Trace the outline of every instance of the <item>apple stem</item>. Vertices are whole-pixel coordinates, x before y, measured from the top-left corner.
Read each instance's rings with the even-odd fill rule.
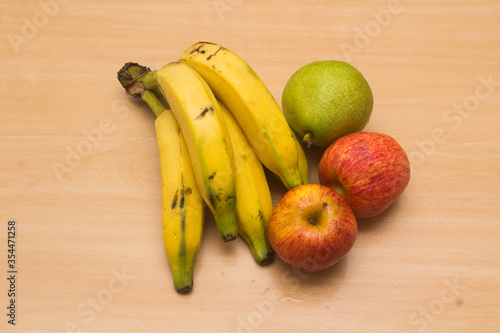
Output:
[[[311,132],[307,132],[304,136],[302,142],[302,143],[306,148],[310,148],[312,143],[311,142],[312,134]]]
[[[332,184],[330,187],[334,190],[345,199],[346,197],[346,195],[344,187],[338,182],[339,183]]]

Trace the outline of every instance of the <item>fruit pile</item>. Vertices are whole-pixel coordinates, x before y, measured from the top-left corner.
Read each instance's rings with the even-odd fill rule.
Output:
[[[343,108],[339,114],[346,114],[355,127],[345,126],[338,132],[335,121],[345,125],[345,121],[330,112],[325,113],[318,108],[312,113],[316,121],[308,122],[300,105],[292,100],[283,111],[260,78],[244,60],[226,48],[210,42],[199,42],[191,46],[182,53],[178,61],[170,63],[155,71],[135,63],[126,63],[118,73],[118,79],[129,95],[146,103],[156,115],[155,126],[161,168],[162,190],[162,223],[165,248],[172,271],[174,286],[179,293],[188,293],[193,287],[193,267],[202,236],[205,206],[213,215],[222,241],[232,241],[239,235],[247,242],[254,258],[262,266],[273,262],[273,249],[281,259],[297,267],[310,270],[324,269],[342,258],[353,246],[357,230],[356,218],[380,212],[394,201],[406,185],[398,175],[406,173],[404,167],[395,165],[394,155],[405,153],[390,137],[373,133],[366,133],[366,137],[351,139],[347,132],[361,131],[368,121],[373,103],[370,89],[368,100],[348,101],[349,109]],[[324,145],[325,140],[336,141],[326,151],[319,167],[321,184],[308,184],[308,167],[305,153],[295,133],[303,137],[304,145]],[[279,177],[288,191],[274,209],[264,167]],[[285,88],[286,96],[297,96],[292,79],[299,76],[302,87],[306,76],[294,75]],[[327,125],[331,130],[320,128],[314,124]],[[369,166],[363,175],[362,162]],[[358,77],[358,82],[362,85],[367,83]],[[355,157],[365,160],[356,162]]]

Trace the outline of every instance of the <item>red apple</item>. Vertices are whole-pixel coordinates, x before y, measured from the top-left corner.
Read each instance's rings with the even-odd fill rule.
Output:
[[[277,256],[287,263],[297,268],[309,271],[318,271],[328,268],[340,260],[349,252],[355,241],[357,234],[357,224],[353,212],[344,199],[332,189],[318,184],[306,184],[294,188],[285,193],[275,207],[269,223],[268,230],[269,241]]]
[[[345,136],[337,140],[328,147],[321,158],[318,169],[320,183],[335,190],[345,198],[354,212],[357,218],[366,218],[375,216],[381,213],[391,205],[403,192],[409,183],[410,175],[410,165],[407,155],[401,146],[391,137],[384,134],[369,132],[357,132]]]

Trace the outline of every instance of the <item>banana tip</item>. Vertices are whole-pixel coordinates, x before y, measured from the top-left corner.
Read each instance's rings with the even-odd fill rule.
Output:
[[[269,253],[266,257],[259,261],[258,264],[262,266],[267,266],[273,263],[274,261],[274,257],[273,253]]]
[[[223,239],[224,242],[227,242],[235,240],[237,237],[237,235],[231,234],[226,234],[228,235],[224,235],[222,239]]]
[[[189,286],[186,286],[175,290],[180,294],[186,294],[190,292],[191,292],[192,288],[193,288],[192,285],[187,285]]]

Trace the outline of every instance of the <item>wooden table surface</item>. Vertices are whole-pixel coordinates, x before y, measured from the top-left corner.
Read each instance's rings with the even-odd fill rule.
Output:
[[[5,332],[492,332],[500,331],[500,195],[500,3],[496,1],[287,1],[199,0],[127,2],[123,1],[9,0],[1,3],[0,216],[0,331]],[[175,293],[161,235],[160,172],[152,112],[127,96],[115,77],[124,62],[135,61],[155,69],[177,59],[185,48],[201,40],[219,43],[239,54],[255,69],[279,102],[286,80],[301,66],[315,60],[333,59],[347,61],[363,72],[374,93],[375,107],[367,129],[392,135],[403,147],[411,159],[412,175],[408,188],[393,207],[374,219],[359,220],[358,239],[348,256],[330,269],[316,274],[298,271],[278,260],[269,267],[258,267],[242,239],[228,244],[220,241],[212,218],[208,213],[203,238],[195,269],[195,287],[189,296]],[[318,183],[317,168],[322,149],[307,150],[311,183]],[[8,223],[16,225],[14,269],[8,267]],[[285,192],[283,185],[270,178],[274,204]],[[15,326],[8,323],[11,301],[15,302]]]

